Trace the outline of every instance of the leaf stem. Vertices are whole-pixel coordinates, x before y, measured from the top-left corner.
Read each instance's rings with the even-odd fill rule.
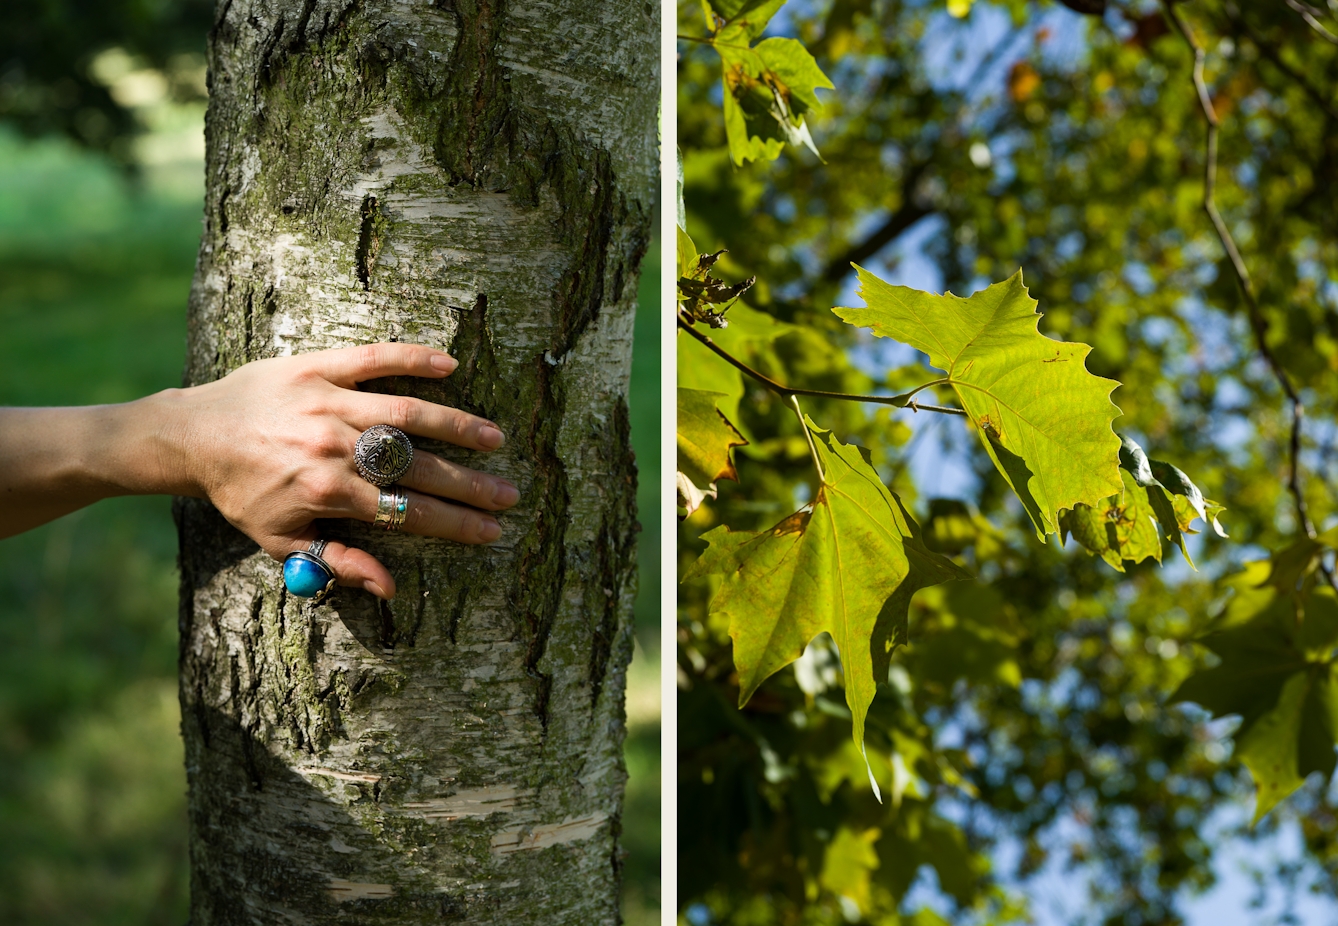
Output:
[[[804,418],[797,395],[791,394],[788,399],[796,415],[807,442],[813,463],[817,472],[820,485],[826,485],[825,474],[822,468],[811,433]]]
[[[1292,420],[1289,444],[1289,470],[1288,486],[1301,528],[1311,539],[1317,535],[1309,515],[1300,475],[1300,455],[1304,406],[1295,386],[1267,343],[1268,324],[1262,313],[1253,284],[1240,252],[1215,203],[1219,121],[1204,79],[1205,51],[1174,7],[1172,0],[1161,0],[1165,14],[1195,56],[1192,79],[1207,128],[1204,175],[1203,206],[1228,257],[1243,296],[1257,349],[1291,404]],[[1329,585],[1338,590],[1338,582],[1329,566],[1320,564]]]
[[[895,396],[885,396],[854,394],[807,389],[787,386],[776,381],[739,360],[719,346],[714,340],[698,331],[680,314],[677,319],[678,326],[740,371],[759,382],[777,395],[787,400],[794,396],[806,396],[886,405],[918,411],[922,410],[944,414],[967,416],[963,409],[953,407],[919,404],[913,400],[913,396],[920,391],[929,387],[949,383],[949,379],[940,379],[918,386],[910,392]]]

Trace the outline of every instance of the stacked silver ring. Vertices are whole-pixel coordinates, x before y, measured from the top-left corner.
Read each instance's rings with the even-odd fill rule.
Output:
[[[403,525],[407,517],[408,495],[407,490],[397,486],[381,487],[378,494],[378,502],[373,524],[384,527],[388,532],[398,531]]]

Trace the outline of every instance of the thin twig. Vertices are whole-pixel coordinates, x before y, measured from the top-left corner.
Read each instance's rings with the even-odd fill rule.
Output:
[[[1297,0],[1285,0],[1288,6],[1300,14],[1307,24],[1327,41],[1338,46],[1338,37],[1331,32],[1317,19],[1315,10]]]
[[[1300,526],[1311,539],[1317,534],[1309,516],[1300,478],[1300,449],[1304,407],[1298,392],[1267,343],[1267,323],[1262,314],[1250,276],[1235,242],[1215,204],[1215,191],[1219,121],[1212,104],[1204,78],[1204,50],[1173,6],[1171,0],[1162,0],[1166,15],[1194,54],[1193,81],[1207,126],[1203,206],[1229,258],[1244,299],[1257,347],[1284,393],[1292,405],[1292,424],[1289,445],[1290,467],[1288,488],[1293,497]],[[1334,576],[1326,568],[1326,576],[1333,585]]]
[[[800,427],[805,436],[820,484],[826,485],[825,475],[810,431],[804,417],[797,395],[790,394],[789,401],[798,419]]]
[[[927,411],[953,415],[967,416],[967,412],[960,408],[920,404],[909,397],[929,386],[945,384],[948,380],[937,380],[918,387],[910,393],[897,396],[884,396],[842,393],[791,387],[781,384],[739,360],[719,346],[708,336],[698,331],[680,315],[678,319],[678,326],[736,368],[765,386],[779,396],[788,400],[793,396],[804,396],[887,405],[895,407],[909,408],[913,411]]]
[[[1234,4],[1227,4],[1226,13],[1229,20],[1248,37],[1265,58],[1301,88],[1330,118],[1338,119],[1338,111],[1332,100],[1327,99],[1322,91],[1310,82],[1306,76],[1287,63],[1282,57],[1280,51],[1258,34]]]

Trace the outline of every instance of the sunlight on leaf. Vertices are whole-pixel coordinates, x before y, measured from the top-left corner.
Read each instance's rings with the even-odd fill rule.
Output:
[[[947,380],[981,436],[985,449],[1030,515],[1039,538],[1056,531],[1060,510],[1082,503],[1095,508],[1124,489],[1117,465],[1120,442],[1110,424],[1121,412],[1109,399],[1117,382],[1092,375],[1085,366],[1089,345],[1051,340],[1039,332],[1037,305],[1024,287],[1020,272],[965,299],[948,293],[941,296],[887,283],[857,266],[865,308],[836,308],[832,311],[848,323],[908,344],[929,355],[930,364],[947,373]]]
[[[688,517],[699,507],[704,497],[716,497],[716,481],[722,479],[739,480],[731,457],[732,447],[746,445],[744,439],[717,408],[718,401],[728,396],[718,392],[679,388],[677,392],[677,462],[680,502]],[[689,488],[685,491],[684,479]]]
[[[847,702],[853,714],[853,739],[863,748],[865,719],[879,680],[887,677],[891,651],[906,639],[909,602],[917,589],[970,576],[965,570],[924,546],[918,526],[857,449],[808,422],[826,480],[811,503],[765,532],[735,531],[723,526],[702,535],[710,546],[684,575],[684,580],[712,575],[725,577],[710,603],[710,611],[728,622],[739,680],[739,704],[745,704],[765,679],[800,657],[806,644],[825,629],[840,652]]]

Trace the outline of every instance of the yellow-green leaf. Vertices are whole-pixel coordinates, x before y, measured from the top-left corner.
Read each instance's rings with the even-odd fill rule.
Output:
[[[723,393],[681,388],[677,390],[677,458],[681,503],[690,516],[705,496],[715,497],[716,483],[719,479],[739,480],[731,456],[732,448],[747,443],[717,408],[718,400],[728,397]],[[687,480],[691,487],[683,486],[683,479]]]
[[[737,34],[748,40],[757,38],[774,15],[784,4],[787,0],[709,0],[709,6],[719,21],[720,31],[732,35]]]
[[[1147,489],[1139,485],[1132,474],[1121,467],[1120,473],[1124,488],[1122,495],[1110,496],[1101,506],[1093,507],[1081,504],[1060,513],[1059,523],[1061,542],[1069,533],[1090,552],[1101,556],[1107,563],[1120,572],[1124,572],[1123,561],[1140,562],[1151,557],[1160,562],[1162,556],[1161,539],[1156,527]]]
[[[747,440],[752,438],[739,414],[739,404],[745,390],[742,375],[738,369],[693,339],[683,334],[677,354],[677,373],[679,386],[724,393],[727,397],[718,401],[717,407]],[[774,340],[799,329],[795,325],[781,321],[739,302],[729,310],[727,327],[710,331],[711,339],[729,353],[756,368],[767,370]]]
[[[833,89],[833,85],[801,43],[794,39],[774,37],[750,46],[751,37],[739,28],[726,28],[714,37],[713,44],[722,59],[723,103],[727,138],[732,159],[739,165],[756,158],[776,159],[786,143],[805,146],[817,154],[804,114],[822,107],[816,89]]]
[[[1109,399],[1117,382],[1092,375],[1084,365],[1089,345],[1052,340],[1039,333],[1037,304],[1026,291],[1020,272],[965,299],[948,293],[941,296],[887,283],[857,266],[865,308],[837,308],[832,311],[847,322],[910,345],[929,355],[931,365],[946,372],[944,384],[950,386],[978,431],[987,452],[1032,519],[1039,538],[1056,530],[1060,510],[1083,504],[1096,508],[1108,497],[1124,491],[1118,464],[1119,441],[1110,424],[1121,412]]]
[[[858,831],[841,826],[826,847],[819,882],[823,888],[840,897],[845,897],[857,907],[862,914],[871,910],[870,873],[879,867],[879,859],[874,846],[882,834],[877,827]]]
[[[840,654],[847,698],[853,717],[853,738],[862,748],[865,719],[879,680],[886,680],[891,650],[906,639],[909,602],[915,591],[926,586],[970,576],[962,568],[924,546],[918,526],[856,448],[845,444],[808,422],[825,478],[811,503],[765,532],[737,531],[721,526],[703,535],[709,546],[684,577],[724,576],[710,604],[711,612],[728,622],[740,688],[740,705],[747,701],[767,677],[799,658],[806,644],[824,630],[831,634]]]
[[[1334,643],[1338,641],[1338,601],[1330,589],[1309,587],[1299,592],[1274,588],[1257,589],[1254,582],[1227,581],[1237,589],[1232,604],[1238,606],[1228,625],[1199,641],[1219,657],[1219,664],[1189,676],[1172,697],[1172,701],[1194,701],[1218,716],[1237,714],[1243,719],[1235,734],[1236,755],[1249,770],[1257,786],[1255,822],[1300,786],[1308,774],[1318,771],[1327,779],[1335,769],[1335,742],[1338,738],[1338,686],[1331,657]],[[1246,570],[1256,579],[1260,570]]]

